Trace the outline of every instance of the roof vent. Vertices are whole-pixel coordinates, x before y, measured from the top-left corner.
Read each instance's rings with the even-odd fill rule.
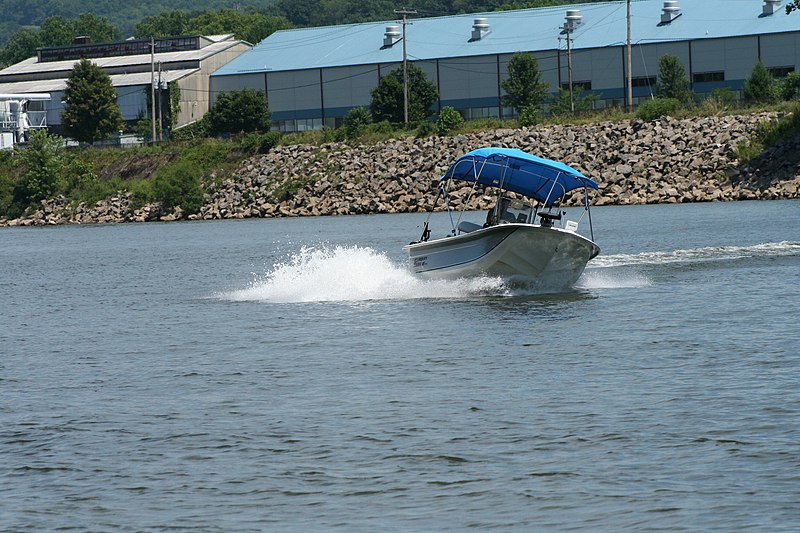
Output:
[[[669,24],[682,14],[680,12],[680,7],[677,0],[665,0],[661,16],[661,24]]]
[[[563,29],[569,31],[576,29],[583,21],[583,17],[579,9],[571,9],[566,11],[565,24]]]
[[[782,0],[764,0],[762,11],[762,16],[770,16],[780,9],[782,5]]]
[[[490,25],[487,18],[475,18],[472,28],[471,39],[469,40],[474,41],[479,40],[489,32]]]
[[[401,33],[400,26],[387,26],[384,35],[383,47],[390,47],[394,45],[400,39]]]

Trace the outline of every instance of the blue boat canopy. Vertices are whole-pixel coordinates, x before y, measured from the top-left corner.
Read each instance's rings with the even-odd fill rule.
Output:
[[[549,207],[559,200],[568,192],[577,188],[587,188],[598,189],[598,184],[578,171],[563,163],[538,157],[517,149],[497,148],[490,147],[473,150],[460,157],[448,170],[442,179],[456,179],[509,190],[534,199]]]

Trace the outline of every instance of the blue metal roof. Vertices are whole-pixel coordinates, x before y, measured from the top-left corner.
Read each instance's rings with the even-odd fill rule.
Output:
[[[407,27],[408,53],[409,60],[426,60],[556,49],[567,9],[580,9],[584,20],[572,33],[574,49],[620,46],[626,39],[626,1],[603,3],[573,4],[564,6],[430,18],[410,19]],[[216,71],[213,76],[270,71],[282,71],[373,64],[402,62],[402,42],[390,47],[383,47],[384,30],[390,25],[399,25],[398,21],[388,21],[279,31]],[[680,17],[668,24],[660,25],[663,0],[633,0],[632,5],[632,43],[642,44],[800,31],[800,14],[786,15],[782,7],[772,16],[761,16],[762,3],[755,0],[680,0]],[[490,25],[489,32],[480,39],[470,42],[473,20],[479,17],[486,17]]]
[[[517,149],[497,148],[491,147],[473,150],[461,156],[451,166],[442,178],[443,180],[451,178],[471,182],[476,182],[489,186],[516,192],[535,199],[549,207],[571,190],[582,187],[598,189],[598,184],[578,171],[563,163],[542,158]]]

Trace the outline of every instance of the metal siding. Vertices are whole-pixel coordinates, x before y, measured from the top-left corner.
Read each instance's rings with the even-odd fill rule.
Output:
[[[224,76],[211,78],[210,89],[212,104],[215,100],[220,93],[249,88],[264,91],[264,75],[261,73],[253,73],[251,74],[243,74],[235,76]]]
[[[368,66],[338,67],[322,70],[322,77],[325,102],[326,116],[341,116],[335,109],[342,108],[350,108],[362,106],[368,107],[371,100],[371,90],[377,85],[377,66],[372,65]]]
[[[585,60],[589,62],[589,68],[590,76],[582,78],[592,80],[592,90],[595,91],[617,88],[623,84],[624,74],[621,62],[619,60],[619,53],[618,48],[612,48],[610,49],[594,49],[586,53]],[[580,52],[580,57],[584,60],[584,53]]]
[[[757,37],[743,37],[735,39],[705,39],[692,42],[693,73],[724,71],[726,80],[744,79],[749,75],[758,59]]]
[[[659,72],[659,64],[660,58],[667,55],[676,56],[684,68],[688,77],[690,77],[689,60],[689,50],[688,43],[684,42],[682,43],[670,43],[648,44],[640,45],[632,47],[632,77],[637,77],[658,76]],[[694,70],[697,71],[696,53],[693,52],[692,59],[694,62]]]
[[[439,64],[440,94],[442,105],[453,105],[445,102],[474,98],[484,98],[489,97],[493,98],[496,106],[497,94],[497,65],[496,56],[441,60]]]
[[[768,67],[783,67],[794,66],[796,70],[800,70],[800,65],[798,59],[800,52],[800,34],[794,33],[790,34],[770,35],[761,37],[761,61]]]
[[[271,110],[275,112],[316,109],[321,109],[321,101],[319,87],[319,70],[306,70],[302,71],[276,72],[268,74],[268,98]],[[316,117],[322,117],[319,113]],[[310,118],[308,117],[295,117],[299,118]],[[274,116],[272,120],[277,120]]]

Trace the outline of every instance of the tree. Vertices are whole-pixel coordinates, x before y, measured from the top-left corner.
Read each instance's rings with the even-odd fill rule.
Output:
[[[359,137],[365,133],[367,127],[371,122],[371,116],[368,110],[363,107],[357,107],[350,110],[344,118],[343,121],[343,127],[346,139],[354,139]]]
[[[441,110],[435,126],[436,135],[444,136],[464,124],[464,117],[455,109],[449,106],[445,106]]]
[[[142,39],[157,37],[176,36],[188,34],[189,14],[183,11],[177,10],[171,11],[165,11],[158,15],[146,17],[135,26],[135,34],[137,38]]]
[[[83,59],[72,68],[64,93],[65,108],[62,114],[62,122],[66,130],[71,137],[80,142],[89,143],[106,138],[111,134],[121,129],[123,122],[119,106],[116,100],[117,95],[110,78],[103,69],[87,59]]]
[[[268,107],[267,98],[263,92],[252,89],[243,89],[220,94],[208,114],[208,120],[212,134],[237,133],[269,130],[271,113]]]
[[[576,85],[571,96],[569,90],[560,88],[558,94],[553,100],[550,105],[550,113],[556,116],[572,114],[574,109],[574,113],[578,114],[585,113],[591,110],[593,105],[597,98],[594,94],[584,94],[584,90],[582,85]]]
[[[792,100],[796,98],[798,94],[798,90],[800,89],[800,72],[790,72],[785,79],[779,81],[778,86],[778,91],[781,99],[786,100]]]
[[[43,23],[39,32],[41,45],[46,47],[61,46],[72,44],[76,36],[90,36],[93,42],[110,42],[116,40],[118,36],[118,30],[104,18],[88,13],[84,13],[73,19],[56,16],[47,18]]]
[[[541,74],[537,61],[534,56],[528,53],[515,53],[507,64],[508,78],[501,83],[503,90],[507,93],[503,98],[504,105],[515,108],[520,114],[524,108],[533,107],[538,109],[546,99],[549,87],[547,83],[541,81]]]
[[[291,28],[291,23],[283,17],[269,16],[263,14],[250,12],[242,12],[231,9],[225,9],[218,11],[209,11],[189,20],[187,28],[190,33],[209,35],[228,33],[234,33],[235,37],[251,43],[256,44],[277,30]]]
[[[758,61],[752,70],[750,75],[745,81],[743,93],[745,101],[756,103],[766,103],[775,102],[777,95],[777,88],[774,79],[768,69],[759,61]]]
[[[670,98],[678,100],[686,104],[693,100],[693,94],[690,88],[689,83],[684,66],[676,56],[667,54],[659,58],[659,67],[658,82],[656,90],[656,95],[660,98]]]
[[[0,53],[0,66],[5,65],[11,65],[22,61],[36,55],[36,49],[42,45],[38,31],[26,28],[22,28],[11,36],[5,48]]]
[[[796,10],[800,10],[800,0],[792,0],[791,2],[787,3],[786,10],[787,15],[791,13],[792,11]]]
[[[94,42],[109,42],[117,38],[118,30],[104,18],[86,12],[73,20],[59,16],[50,17],[44,20],[40,29],[22,28],[11,36],[6,46],[0,53],[0,65],[7,65],[14,64],[36,55],[36,48],[43,47],[63,46],[71,44],[76,36],[90,36]]]
[[[44,129],[32,132],[27,148],[21,152],[25,170],[22,179],[16,188],[14,196],[16,201],[24,208],[33,203],[38,202],[55,194],[59,187],[59,180],[68,159],[64,145],[64,140],[58,136],[50,135]]]
[[[397,123],[404,122],[404,80],[402,67],[394,70],[379,80],[378,86],[372,89],[370,108],[374,120],[378,122],[384,120]],[[408,72],[408,118],[411,123],[423,122],[431,114],[431,108],[438,98],[438,91],[435,85],[428,80],[424,71],[410,63],[407,68]]]

